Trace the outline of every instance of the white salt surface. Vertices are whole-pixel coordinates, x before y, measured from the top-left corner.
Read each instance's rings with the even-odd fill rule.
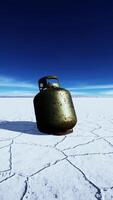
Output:
[[[0,200],[56,200],[54,199],[63,200],[109,200],[113,199],[113,109],[113,98],[73,98],[73,100],[78,120],[77,124],[74,128],[73,133],[62,136],[57,136],[44,134],[37,130],[35,118],[32,98],[0,98]]]

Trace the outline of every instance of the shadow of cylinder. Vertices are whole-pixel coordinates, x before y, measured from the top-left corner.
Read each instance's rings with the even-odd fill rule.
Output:
[[[35,122],[27,121],[0,121],[0,129],[3,129],[11,131],[23,133],[27,134],[36,135],[48,135],[45,133],[43,133],[38,130]]]

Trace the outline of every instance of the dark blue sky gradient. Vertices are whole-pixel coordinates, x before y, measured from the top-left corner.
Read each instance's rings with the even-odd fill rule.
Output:
[[[54,74],[59,76],[63,86],[68,87],[75,87],[82,84],[91,85],[100,85],[113,84],[113,0],[102,0],[88,1],[80,0],[78,1],[5,1],[0,2],[0,76],[11,77],[20,81],[28,81],[34,84],[36,84],[37,79],[48,74]]]

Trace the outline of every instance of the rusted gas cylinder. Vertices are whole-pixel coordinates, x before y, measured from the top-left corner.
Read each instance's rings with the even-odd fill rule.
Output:
[[[39,89],[40,91],[34,98],[34,106],[37,124],[37,128],[42,132],[51,134],[55,134],[60,135],[69,133],[73,131],[72,127],[73,128],[76,125],[77,121],[76,113],[75,112],[74,107],[71,96],[69,91],[65,89],[60,87],[60,84],[57,76],[45,76],[38,81],[39,85]]]

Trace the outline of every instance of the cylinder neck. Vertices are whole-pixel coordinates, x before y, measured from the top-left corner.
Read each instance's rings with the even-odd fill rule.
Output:
[[[57,76],[44,76],[46,77],[42,77],[39,81],[38,80],[39,86],[40,91],[45,90],[51,88],[59,88],[60,86],[59,80]]]

